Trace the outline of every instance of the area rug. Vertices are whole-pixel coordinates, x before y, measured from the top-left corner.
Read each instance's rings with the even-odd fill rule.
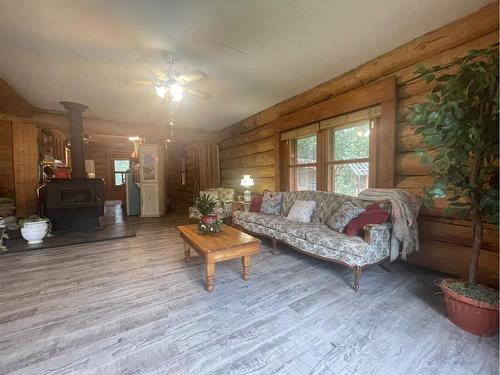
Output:
[[[106,225],[101,229],[96,229],[76,231],[72,231],[54,234],[52,237],[47,237],[41,244],[28,245],[26,241],[18,236],[13,236],[13,239],[6,241],[7,251],[0,251],[0,255],[36,250],[40,250],[45,249],[63,246],[83,244],[118,239],[131,237],[135,237],[135,229],[133,225],[122,223],[118,224],[112,224]]]

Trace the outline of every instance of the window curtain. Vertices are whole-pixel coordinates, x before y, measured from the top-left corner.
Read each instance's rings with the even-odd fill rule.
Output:
[[[196,143],[193,145],[194,151],[195,175],[197,180],[195,183],[195,190],[196,197],[200,190],[204,190],[206,189],[220,186],[220,174],[219,151],[218,144],[200,143]]]

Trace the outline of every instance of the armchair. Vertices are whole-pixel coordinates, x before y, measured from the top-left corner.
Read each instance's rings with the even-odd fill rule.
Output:
[[[222,220],[231,217],[232,213],[232,204],[234,196],[234,189],[224,188],[212,188],[207,190],[199,192],[200,197],[202,194],[209,195],[215,199],[218,203],[213,212],[217,216],[217,220],[218,219]],[[200,220],[201,216],[195,205],[189,208],[189,221],[196,221]]]

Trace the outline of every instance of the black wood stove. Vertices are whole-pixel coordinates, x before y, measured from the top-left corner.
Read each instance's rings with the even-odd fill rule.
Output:
[[[104,214],[104,180],[86,178],[83,135],[82,112],[88,108],[80,103],[60,102],[69,112],[69,124],[71,147],[72,179],[52,179],[38,189],[41,214],[49,218],[52,224],[52,230],[59,231],[100,228],[100,219]]]

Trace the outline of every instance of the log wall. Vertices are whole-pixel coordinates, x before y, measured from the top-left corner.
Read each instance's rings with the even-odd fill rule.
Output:
[[[169,144],[167,151],[167,189],[169,202],[172,206],[176,207],[184,205],[188,203],[192,203],[195,187],[195,169],[194,150],[192,144],[180,143],[173,142]],[[186,185],[182,187],[181,180],[181,161],[183,154],[186,155],[186,173],[187,171]]]
[[[12,136],[12,126],[11,121],[5,121],[0,121],[0,197],[7,197],[12,199],[15,197],[14,192],[14,182],[13,159]]]
[[[422,102],[432,87],[420,81],[413,81],[416,63],[422,63],[428,66],[445,63],[464,55],[471,49],[484,48],[498,41],[498,1],[468,16],[418,38],[386,54],[368,62],[355,69],[303,93],[290,98],[219,132],[221,156],[221,169],[222,185],[241,191],[239,180],[242,174],[252,174],[256,183],[254,191],[275,188],[275,159],[273,137],[273,124],[285,116],[302,110],[336,96],[380,79],[392,76],[396,77],[398,101],[396,145],[395,186],[418,194],[431,183],[430,168],[422,164],[415,156],[415,149],[422,146],[420,137],[414,134],[414,126],[406,120],[411,105]],[[422,209],[420,221],[421,252],[412,255],[409,261],[447,273],[464,276],[466,274],[471,230],[469,221],[442,217],[446,201],[437,201],[434,209]],[[496,286],[498,280],[498,228],[488,225],[485,234],[485,245],[480,260],[480,281]]]
[[[124,200],[124,189],[120,187],[119,188],[115,188],[112,181],[113,177],[112,172],[113,170],[112,159],[130,159],[134,144],[126,139],[122,141],[112,138],[106,141],[103,140],[95,141],[91,138],[89,143],[85,146],[85,160],[94,160],[96,177],[99,178],[103,178],[105,182],[105,200]]]
[[[16,216],[23,217],[38,213],[37,190],[39,186],[39,178],[38,174],[39,166],[39,161],[38,140],[40,129],[32,124],[13,122],[12,127],[13,170],[16,207]]]

